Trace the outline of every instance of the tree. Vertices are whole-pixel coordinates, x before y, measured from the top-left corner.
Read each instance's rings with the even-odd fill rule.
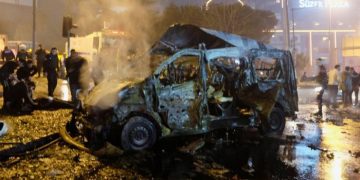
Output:
[[[295,67],[297,75],[299,78],[303,73],[304,71],[305,73],[305,69],[310,66],[309,61],[309,57],[306,55],[302,53],[296,53],[295,51],[294,55]]]

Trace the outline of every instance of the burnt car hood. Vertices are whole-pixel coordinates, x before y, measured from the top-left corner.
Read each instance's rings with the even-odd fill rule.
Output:
[[[120,100],[121,102],[121,93],[119,92],[126,90],[127,88],[132,86],[142,81],[142,80],[137,79],[127,80],[121,80],[111,79],[113,80],[108,80],[104,81],[92,89],[90,92],[83,101],[85,108],[87,108],[91,107],[92,109],[101,110],[105,110],[114,107]]]
[[[188,24],[182,25],[177,24],[170,27],[164,34],[159,41],[152,46],[151,53],[157,54],[158,53],[169,54],[173,54],[178,51],[185,48],[198,48],[199,44],[204,43],[207,49],[223,48],[230,47],[238,47],[239,49],[248,50],[255,48],[256,49],[272,49],[271,47],[264,44],[255,40],[232,34],[214,30],[196,26]]]

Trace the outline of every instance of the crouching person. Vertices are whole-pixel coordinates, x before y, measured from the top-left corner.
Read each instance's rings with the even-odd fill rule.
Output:
[[[32,80],[31,77],[35,75],[37,73],[37,69],[33,64],[32,60],[29,60],[25,63],[20,63],[20,67],[16,72],[18,80],[21,81],[25,82],[28,88],[30,97],[32,97],[32,95],[35,89],[35,84]]]
[[[30,92],[28,87],[26,83],[23,81],[20,81],[16,82],[10,86],[10,91],[7,103],[6,104],[7,108],[11,114],[27,114],[32,112],[36,106],[37,105],[33,100],[29,92]]]
[[[6,106],[7,109],[10,114],[27,114],[32,112],[37,105],[32,98],[32,92],[29,87],[27,83],[23,80],[19,80],[16,75],[15,73],[14,73],[9,76],[9,91],[7,95],[7,99]]]

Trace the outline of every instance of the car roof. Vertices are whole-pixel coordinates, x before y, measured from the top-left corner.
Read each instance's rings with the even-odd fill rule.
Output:
[[[229,33],[218,31],[197,26],[188,24],[182,25],[177,24],[170,27],[162,36],[159,41],[152,46],[151,53],[158,53],[173,54],[183,49],[190,48],[194,49],[198,48],[199,44],[205,44],[206,49],[211,49],[232,47],[236,47],[240,49],[250,50],[251,49],[275,49],[270,46],[266,45],[261,42],[252,39],[237,35]]]

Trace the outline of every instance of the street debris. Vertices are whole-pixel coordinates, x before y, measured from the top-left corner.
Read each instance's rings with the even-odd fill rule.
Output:
[[[360,151],[356,152],[353,152],[349,150],[348,152],[350,153],[352,157],[359,158],[360,156]]]
[[[298,131],[299,131],[300,138],[302,141],[305,137],[302,135],[302,131],[305,129],[305,125],[303,123],[299,124],[300,123],[296,124],[297,126]]]
[[[241,169],[246,172],[250,174],[254,172],[255,172],[255,170],[253,166],[252,158],[250,157],[249,157],[247,162],[246,165],[244,165]]]
[[[334,153],[330,152],[328,152],[327,154],[326,152],[326,157],[328,157],[330,159],[334,159]]]
[[[179,151],[192,154],[193,155],[195,154],[197,150],[201,149],[205,144],[205,141],[203,139],[199,139],[197,140],[196,140],[185,146],[179,148]]]
[[[360,172],[360,168],[357,168],[352,171],[355,173],[359,173]]]
[[[309,144],[308,147],[313,150],[319,150],[323,152],[328,152],[328,150],[326,149],[320,148],[316,146],[313,144]]]
[[[0,137],[5,135],[7,133],[8,129],[7,125],[4,121],[0,121]]]
[[[1,150],[0,153],[0,161],[5,161],[9,159],[11,157],[17,157],[31,154],[44,149],[57,142],[60,140],[60,137],[58,133],[56,133],[41,138],[28,143],[24,144],[17,145],[8,149]]]

